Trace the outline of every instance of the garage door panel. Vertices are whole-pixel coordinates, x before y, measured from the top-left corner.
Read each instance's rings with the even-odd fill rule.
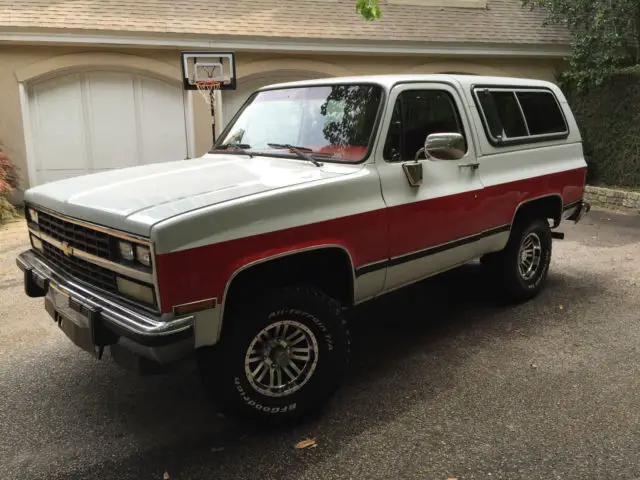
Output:
[[[170,84],[157,79],[128,72],[102,71],[69,74],[32,85],[29,90],[29,108],[33,147],[36,176],[33,185],[84,174],[148,163],[164,162],[185,159],[187,152],[187,144],[183,92],[177,84]]]
[[[86,167],[85,140],[83,129],[82,95],[78,75],[70,75],[52,80],[42,84],[35,85],[33,91],[33,105],[36,115],[32,117],[34,121],[33,129],[34,133],[35,150],[37,157],[36,170],[50,169],[54,170],[63,169],[77,169],[84,171]]]
[[[144,154],[143,163],[154,163],[165,159],[180,160],[186,158],[186,136],[183,99],[183,92],[181,88],[150,78],[141,78],[140,99],[139,105],[140,113],[140,121],[145,125],[141,130],[141,143]]]
[[[93,170],[107,165],[111,168],[120,168],[138,164],[139,160],[136,114],[134,88],[134,76],[128,73],[110,72],[95,72],[86,75],[86,84],[87,100],[85,104],[90,118],[87,123],[90,127],[89,137],[91,168]]]

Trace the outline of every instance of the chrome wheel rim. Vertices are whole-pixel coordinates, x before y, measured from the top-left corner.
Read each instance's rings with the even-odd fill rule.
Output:
[[[531,280],[537,273],[541,264],[542,254],[542,243],[538,233],[530,232],[523,240],[520,247],[518,267],[521,277],[526,281]]]
[[[289,395],[299,390],[310,380],[316,369],[318,358],[318,345],[316,337],[307,326],[299,322],[291,320],[282,320],[270,324],[257,334],[249,345],[245,357],[245,375],[250,384],[257,392],[270,397],[281,397]]]

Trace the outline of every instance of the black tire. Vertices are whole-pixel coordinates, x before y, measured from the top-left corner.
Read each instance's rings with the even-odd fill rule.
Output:
[[[339,304],[317,290],[309,287],[288,287],[271,292],[249,306],[235,310],[226,318],[221,341],[217,346],[198,350],[198,364],[203,385],[213,402],[223,414],[239,422],[262,426],[271,426],[296,423],[320,411],[328,402],[339,386],[348,363],[349,353],[349,332]],[[275,397],[264,383],[270,380],[266,376],[261,380],[262,369],[255,375],[245,372],[245,360],[255,359],[257,354],[249,355],[248,351],[254,340],[264,347],[268,342],[264,341],[277,326],[284,331],[286,320],[289,337],[294,329],[298,329],[304,337],[303,344],[313,346],[312,336],[317,344],[317,352],[308,354],[311,360],[302,363],[298,358],[296,366],[304,372],[298,383],[292,383],[290,387],[299,389],[283,396]],[[294,360],[282,352],[283,346],[275,345],[271,351],[279,349],[277,359]],[[268,354],[267,360],[250,363],[249,370],[265,362],[275,362]],[[270,328],[262,338],[261,344],[257,339],[258,334]],[[289,350],[296,348],[293,344],[299,337],[295,337],[290,340]],[[281,370],[282,378],[287,379],[285,371]],[[280,390],[276,394],[283,395],[284,391]],[[295,373],[289,365],[289,373]],[[286,343],[285,336],[279,338]],[[272,369],[265,368],[270,375]]]
[[[544,288],[547,280],[552,251],[552,241],[551,232],[548,222],[542,219],[528,219],[530,220],[516,222],[513,226],[509,240],[504,250],[485,256],[480,260],[494,278],[499,281],[507,300],[513,302],[523,302],[533,298]],[[540,247],[539,260],[536,267],[530,271],[521,269],[521,253],[526,241],[529,246],[529,240]],[[531,261],[532,266],[537,262]]]

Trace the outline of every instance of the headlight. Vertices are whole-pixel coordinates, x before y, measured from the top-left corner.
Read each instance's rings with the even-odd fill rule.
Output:
[[[38,213],[35,209],[31,208],[28,209],[29,217],[31,220],[32,221],[37,224],[38,222]]]
[[[119,249],[121,257],[125,260],[132,261],[135,259],[134,252],[133,246],[130,242],[120,241],[119,244]]]
[[[142,264],[148,267],[151,267],[151,253],[150,248],[140,245],[136,245],[136,259]]]
[[[144,285],[131,281],[121,277],[117,277],[117,284],[119,292],[124,295],[150,305],[154,305],[154,294],[153,289],[149,286]]]

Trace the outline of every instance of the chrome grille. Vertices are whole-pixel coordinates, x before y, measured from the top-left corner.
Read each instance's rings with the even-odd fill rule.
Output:
[[[43,241],[43,254],[46,260],[56,269],[67,274],[69,276],[108,292],[118,294],[116,273],[110,270],[86,261],[76,257],[70,257],[66,255],[59,249]]]
[[[43,212],[38,212],[38,224],[41,232],[60,242],[66,242],[73,247],[83,251],[105,259],[110,259],[110,236],[106,233],[95,230],[70,222],[61,219]]]

